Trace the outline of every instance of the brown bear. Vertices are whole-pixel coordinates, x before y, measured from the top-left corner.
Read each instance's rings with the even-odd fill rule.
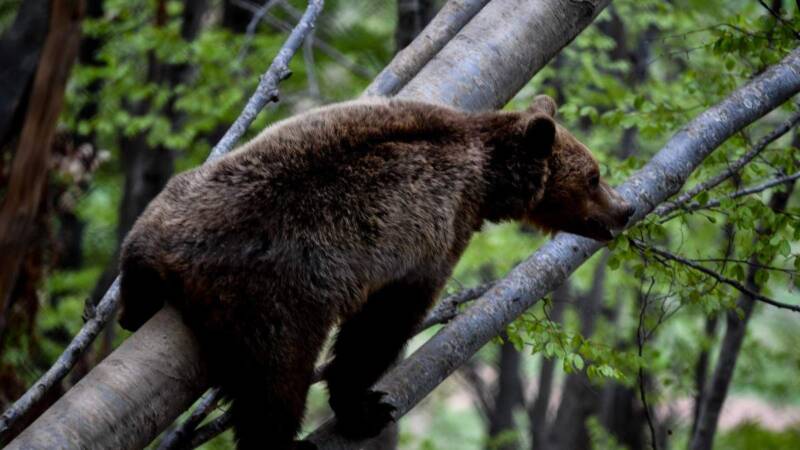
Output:
[[[340,433],[355,440],[375,435],[392,419],[393,410],[371,387],[392,362],[438,295],[472,235],[484,221],[522,220],[548,231],[567,231],[602,240],[611,239],[611,231],[623,227],[634,210],[599,177],[598,166],[587,148],[554,120],[556,105],[550,97],[539,96],[527,111],[468,113],[433,104],[396,100],[362,100],[325,107],[274,124],[249,142],[219,160],[175,176],[141,216],[124,242],[121,261],[122,327],[135,330],[167,301],[179,308],[207,355],[212,379],[230,399],[238,448],[292,449],[311,444],[292,441],[299,429],[318,354],[332,326],[341,324],[333,349],[335,357],[324,375]]]

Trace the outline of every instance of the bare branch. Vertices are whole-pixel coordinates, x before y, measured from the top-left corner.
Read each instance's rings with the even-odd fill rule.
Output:
[[[191,437],[189,448],[196,448],[217,436],[229,428],[232,424],[232,413],[228,410],[205,425],[196,430],[196,431]]]
[[[241,65],[248,51],[257,28],[258,24],[261,20],[268,12],[268,11],[278,3],[278,0],[267,0],[263,5],[255,10],[251,19],[246,28],[245,37],[244,35],[242,46],[237,57],[237,65]]]
[[[686,203],[700,193],[711,189],[717,186],[735,174],[756,157],[770,144],[785,134],[800,122],[800,112],[796,112],[760,140],[755,146],[736,161],[729,165],[727,169],[710,179],[698,184],[691,189],[678,196],[675,200],[664,203],[655,210],[655,214],[663,217],[680,208]]]
[[[733,199],[753,194],[762,192],[768,189],[778,186],[800,179],[800,171],[796,172],[796,173],[779,177],[757,185],[736,191],[723,198],[728,199]],[[712,199],[704,204],[700,204],[695,202],[685,207],[686,210],[691,212],[706,209],[714,208],[720,206],[722,202],[722,199]],[[676,216],[671,216],[664,221],[674,218]]]
[[[179,426],[161,441],[158,450],[176,450],[184,447],[187,438],[191,437],[198,425],[200,425],[216,406],[221,396],[221,391],[217,388],[211,388],[202,396],[196,408],[186,420],[186,421]]]
[[[453,319],[458,313],[459,306],[467,302],[475,299],[481,296],[493,286],[494,282],[488,282],[472,288],[464,289],[441,300],[429,313],[418,328],[417,332],[423,331],[434,325],[445,323]]]
[[[112,284],[95,309],[89,312],[91,316],[52,366],[23,395],[6,410],[0,418],[0,443],[4,441],[4,437],[13,425],[32,408],[66,376],[106,324],[115,314],[119,299],[119,277]]]
[[[648,288],[642,299],[637,330],[637,339],[638,357],[643,358],[643,350],[649,335],[645,330],[645,317],[649,302],[651,293],[655,283],[655,279],[651,278]],[[640,365],[638,372],[638,378],[639,392],[647,424],[650,432],[651,440],[651,446],[653,450],[657,450],[657,436],[646,394],[646,382],[644,368]]]
[[[792,24],[787,21],[781,16],[780,12],[775,10],[764,2],[763,0],[758,0],[759,4],[763,7],[779,22],[785,26],[790,29],[796,38],[800,39],[800,32],[799,32],[793,28]]]
[[[116,278],[95,309],[93,316],[87,321],[56,362],[25,394],[6,410],[0,418],[0,442],[14,423],[36,404],[58,383],[63,379],[94,340],[98,334],[113,316],[119,304],[119,278]],[[278,83],[289,76],[288,62],[297,51],[304,38],[313,28],[315,22],[323,6],[323,0],[310,0],[306,12],[283,46],[262,78],[255,92],[250,98],[241,114],[212,151],[206,162],[212,161],[229,152],[245,132],[260,111],[270,102],[278,99]]]
[[[289,77],[291,73],[287,64],[298,50],[306,36],[312,31],[317,18],[323,7],[323,0],[309,0],[308,7],[302,18],[293,30],[273,61],[266,73],[262,76],[255,93],[251,96],[242,112],[220,141],[212,150],[207,161],[213,161],[232,149],[235,144],[244,134],[258,114],[268,103],[278,100],[278,84],[283,80]]]
[[[366,96],[389,96],[395,94],[425,66],[488,2],[488,0],[449,0],[421,33],[404,49],[400,51],[389,65],[385,68],[380,73],[366,89]]]
[[[667,251],[649,245],[641,240],[635,239],[630,239],[632,244],[641,251],[647,250],[665,259],[679,263],[709,276],[720,283],[729,285],[740,292],[758,301],[783,309],[800,312],[800,306],[785,303],[774,300],[748,288],[736,280],[728,278],[717,272],[683,257]]]
[[[340,65],[356,75],[366,79],[372,79],[374,76],[374,72],[354,62],[348,57],[340,52],[334,47],[318,37],[320,36],[316,36],[312,43],[315,48]],[[291,31],[293,27],[290,23],[280,19],[270,14],[266,14],[261,20],[274,29],[287,32]],[[246,0],[233,0],[234,4],[255,14],[259,7],[257,5]],[[300,18],[300,13],[283,1],[279,1],[278,5],[292,15],[297,11],[297,17]]]

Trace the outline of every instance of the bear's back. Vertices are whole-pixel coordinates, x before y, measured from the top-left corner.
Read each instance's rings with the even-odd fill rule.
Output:
[[[475,220],[458,216],[463,212],[465,199],[475,197],[478,187],[485,156],[472,131],[468,115],[448,109],[419,103],[375,100],[337,104],[276,123],[240,148],[214,162],[174,177],[159,197],[153,201],[131,234],[152,247],[153,264],[163,265],[165,272],[181,272],[180,278],[200,278],[205,273],[252,271],[255,263],[276,276],[286,272],[317,271],[337,281],[388,277],[427,258],[448,253],[457,220]]]

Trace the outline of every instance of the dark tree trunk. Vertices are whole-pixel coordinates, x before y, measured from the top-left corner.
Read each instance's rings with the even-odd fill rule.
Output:
[[[581,450],[590,448],[590,441],[586,421],[589,417],[599,411],[601,398],[597,389],[593,387],[585,371],[581,371],[567,375],[562,391],[562,397],[555,420],[549,432],[547,448],[556,450],[565,449]],[[594,331],[598,314],[604,300],[605,274],[609,252],[604,252],[596,267],[591,288],[587,294],[581,297],[578,307],[580,307],[581,334],[586,337],[590,337]]]
[[[117,234],[117,248],[111,260],[111,265],[107,267],[92,292],[92,303],[96,305],[118,274],[117,264],[120,245],[138,217],[153,198],[162,190],[174,171],[174,156],[171,150],[162,145],[158,145],[152,148],[148,145],[146,134],[140,134],[135,136],[121,136],[120,141],[121,163],[125,179],[123,195],[120,207]],[[189,80],[193,71],[192,67],[186,64],[172,65],[161,63],[152,52],[148,57],[147,82],[164,85],[171,93],[179,85]],[[207,7],[207,0],[184,0],[184,5],[180,36],[187,42],[193,41],[199,33],[202,17]],[[170,122],[173,129],[178,129],[185,119],[174,107],[176,99],[173,95],[162,112]],[[97,359],[101,359],[111,351],[115,324],[111,323],[106,329]],[[143,115],[149,113],[151,108],[149,102],[143,101],[129,106],[131,115]],[[160,0],[157,5],[156,26],[166,26],[165,4],[164,0]]]
[[[521,376],[521,356],[512,343],[506,339],[499,349],[498,362],[498,379],[495,388],[496,393],[488,419],[488,434],[490,442],[487,448],[501,450],[514,450],[519,448],[519,441],[513,434],[515,427],[513,414],[516,409],[524,405],[524,395]]]
[[[222,21],[221,26],[233,32],[242,34],[245,33],[247,26],[252,18],[252,13],[236,5],[235,0],[224,0],[223,4]]]
[[[599,416],[600,423],[615,439],[629,450],[640,450],[644,448],[644,437],[643,432],[645,423],[643,413],[636,390],[619,383],[608,382],[602,392],[602,404]]]
[[[11,293],[24,258],[30,246],[45,233],[37,220],[49,172],[49,154],[55,133],[58,116],[61,110],[67,80],[78,51],[80,35],[80,24],[83,14],[83,3],[79,1],[64,1],[54,0],[51,4],[49,27],[29,96],[26,100],[25,115],[0,212],[0,342],[5,328],[6,313],[12,300]]]
[[[31,87],[48,30],[50,7],[50,0],[28,0],[21,3],[14,22],[0,40],[0,100],[0,149],[8,147],[17,134],[16,130],[21,129],[28,102]],[[0,164],[0,173],[4,171]]]
[[[395,34],[396,53],[400,51],[413,41],[416,37],[432,19],[436,12],[434,0],[397,0],[397,26]]]
[[[0,48],[0,62],[7,57],[20,57],[18,61],[8,61],[8,71],[0,74],[0,89],[19,87],[21,91],[11,93],[10,98],[0,94],[1,117],[10,127],[3,138],[5,143],[16,142],[16,148],[0,208],[0,349],[4,345],[7,335],[7,325],[15,328],[10,334],[13,339],[32,334],[38,305],[38,288],[44,272],[45,254],[49,236],[48,205],[46,191],[57,122],[62,106],[67,81],[78,52],[84,9],[82,1],[53,0],[44,4],[46,9],[42,10],[40,2],[22,3],[16,22],[0,47],[16,41],[19,48]],[[48,407],[53,398],[47,397],[19,420],[9,434],[13,435],[29,423],[35,414]],[[14,383],[8,376],[6,366],[0,368],[3,383]],[[29,14],[41,14],[44,21],[44,29],[39,17],[30,17]],[[28,343],[35,349],[35,340]],[[13,131],[21,128],[18,135]]]
[[[737,301],[737,306],[742,312],[741,318],[736,311],[729,311],[726,318],[726,329],[719,352],[717,364],[711,379],[704,393],[698,419],[689,446],[690,450],[711,450],[721,410],[727,395],[741,347],[746,334],[746,328],[753,311],[756,301],[743,293]],[[769,204],[771,209],[777,212],[784,211],[794,188],[794,181],[786,185],[786,191],[777,191],[772,194]],[[761,287],[755,282],[756,268],[752,264],[748,269],[746,279],[747,288],[758,293]],[[771,235],[770,229],[759,229],[759,235]],[[792,145],[800,145],[800,139],[797,134]],[[750,262],[759,263],[754,255]]]
[[[554,378],[554,372],[557,362],[556,358],[544,358],[539,373],[539,383],[535,399],[528,410],[532,450],[546,450],[547,441],[546,437],[549,431],[548,413]],[[569,282],[565,282],[562,286],[555,290],[552,295],[553,307],[549,317],[553,322],[560,323],[562,316],[570,297]]]
[[[693,420],[690,435],[694,434],[696,430],[700,416],[700,412],[705,394],[708,373],[709,355],[709,349],[703,348],[700,353],[695,368],[695,382],[696,390],[693,411]],[[718,321],[717,316],[710,316],[706,318],[704,330],[705,338],[710,341],[716,332],[717,324]]]

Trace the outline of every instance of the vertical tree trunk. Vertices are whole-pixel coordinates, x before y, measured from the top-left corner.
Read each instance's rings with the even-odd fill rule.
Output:
[[[411,43],[430,21],[433,17],[435,13],[434,0],[397,0],[397,25],[395,33],[395,54]]]
[[[49,173],[49,158],[68,77],[77,55],[80,38],[80,24],[83,14],[83,3],[79,0],[53,0],[50,4],[48,29],[28,97],[18,99],[14,114],[20,114],[24,119],[0,212],[0,346],[3,343],[11,304],[18,297],[26,300],[29,305],[25,309],[30,311],[25,324],[16,324],[32,328],[38,299],[36,291],[41,274],[43,249],[36,250],[48,230],[43,215],[44,195]],[[20,17],[17,22],[31,25],[22,35],[36,40],[35,32],[37,19]],[[22,76],[32,62],[22,59],[10,72]],[[37,2],[21,5],[20,14],[42,12]],[[18,51],[25,53],[22,58],[28,58],[37,51],[24,45]],[[17,431],[29,423],[31,414],[17,422]],[[23,86],[28,84],[24,79],[12,80],[11,87],[18,82]],[[50,403],[41,404],[42,409]]]
[[[33,84],[19,141],[12,165],[7,189],[0,212],[0,281],[0,337],[5,329],[6,312],[11,299],[11,291],[19,272],[21,262],[29,245],[43,231],[34,225],[47,179],[50,148],[61,108],[67,79],[78,50],[80,38],[80,23],[83,13],[83,4],[81,0],[52,0],[49,29]]]
[[[562,397],[555,420],[548,436],[547,448],[556,449],[588,449],[590,445],[588,430],[586,426],[586,419],[599,410],[601,398],[584,371],[567,375],[562,391]],[[581,334],[586,337],[590,337],[595,329],[596,319],[604,301],[605,273],[609,253],[605,251],[599,261],[594,271],[592,286],[589,292],[581,298],[579,303],[581,327]]]
[[[92,303],[96,305],[118,274],[117,264],[120,245],[138,217],[153,198],[162,190],[174,171],[174,156],[172,151],[163,145],[158,145],[152,148],[148,145],[146,134],[142,133],[132,137],[124,136],[120,137],[120,155],[125,180],[122,200],[120,205],[117,232],[117,247],[109,265],[101,276],[92,293]],[[179,85],[188,81],[193,71],[192,67],[187,64],[170,65],[161,63],[152,52],[148,57],[148,69],[146,82],[164,85],[171,93]],[[184,0],[181,30],[181,38],[187,42],[193,41],[200,31],[201,19],[207,8],[207,0]],[[184,118],[174,107],[176,99],[173,95],[162,112],[170,122],[173,129],[177,129],[182,125]],[[103,342],[99,350],[98,360],[109,353],[112,346],[114,327],[113,323],[108,326],[103,334]],[[156,26],[161,27],[166,25],[165,0],[159,0],[156,7]],[[151,109],[149,102],[145,101],[130,105],[131,115],[143,115],[149,113]]]
[[[557,361],[555,358],[543,358],[539,374],[539,384],[535,399],[532,403],[528,413],[532,450],[547,450],[547,437],[549,433],[549,423],[547,415],[551,397],[554,378],[554,372]],[[570,298],[570,289],[568,280],[552,293],[553,308],[550,314],[550,318],[553,322],[560,323],[564,311]]]
[[[493,405],[488,417],[488,436],[490,441],[486,448],[497,450],[511,450],[518,449],[520,444],[516,436],[512,435],[515,430],[515,426],[513,414],[517,408],[524,405],[524,393],[521,376],[521,355],[510,341],[506,339],[500,347],[498,358],[498,377]]]
[[[693,418],[690,436],[694,434],[697,428],[698,422],[700,418],[701,407],[705,394],[709,361],[709,349],[702,349],[698,358],[695,368],[695,382],[696,390],[693,409]],[[705,338],[710,341],[716,332],[717,324],[717,315],[706,317],[704,329]]]
[[[704,394],[698,420],[689,446],[689,450],[711,450],[721,410],[727,395],[743,340],[745,339],[747,325],[752,314],[756,301],[743,293],[737,301],[737,306],[742,312],[741,318],[736,311],[728,311],[726,318],[726,329],[719,352],[717,364],[711,379]],[[786,185],[786,191],[772,193],[769,204],[771,208],[777,212],[783,211],[794,188],[794,181]],[[760,287],[755,281],[756,268],[752,264],[748,269],[746,279],[747,288],[756,292],[760,291]],[[760,229],[758,235],[771,235],[770,229]],[[800,144],[800,140],[796,135],[793,145]],[[755,264],[759,262],[754,255],[750,261]]]
[[[0,73],[0,150],[7,149],[12,140],[16,139],[18,130],[22,127],[23,121],[29,98],[30,90],[47,34],[50,15],[50,0],[28,0],[20,3],[14,22],[0,41],[0,65],[3,69]],[[0,173],[3,172],[2,159],[0,159]]]

